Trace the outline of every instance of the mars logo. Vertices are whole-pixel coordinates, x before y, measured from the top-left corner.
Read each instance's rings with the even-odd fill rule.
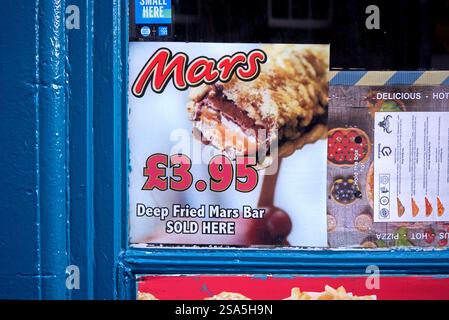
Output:
[[[134,96],[139,97],[143,96],[149,84],[151,83],[151,89],[157,93],[162,93],[170,80],[172,79],[175,87],[180,90],[184,90],[190,87],[194,87],[204,84],[212,84],[218,81],[224,82],[228,82],[234,74],[242,81],[250,81],[256,78],[260,72],[260,65],[267,61],[267,57],[264,51],[257,49],[253,50],[248,53],[238,52],[230,56],[224,56],[217,61],[214,59],[202,56],[194,59],[190,63],[186,54],[182,52],[173,55],[169,49],[165,48],[161,48],[152,55],[140,72],[135,81],[132,87],[132,92]]]

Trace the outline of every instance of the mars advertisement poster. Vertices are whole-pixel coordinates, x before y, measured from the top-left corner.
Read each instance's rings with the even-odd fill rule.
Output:
[[[446,288],[449,284],[449,278],[442,276],[386,276],[374,278],[359,276],[304,276],[286,275],[282,276],[252,275],[175,275],[169,276],[150,275],[138,277],[137,285],[137,299],[142,300],[418,300],[449,300],[449,292]],[[186,314],[193,311],[185,306],[179,312]],[[250,310],[239,309],[234,311],[243,314]],[[251,305],[256,309],[252,310],[253,314],[257,313],[257,305]],[[218,309],[210,312],[226,312],[226,309],[222,310]],[[268,310],[258,310],[262,313]]]
[[[327,247],[326,196],[326,172],[329,45],[142,42],[129,42],[129,104],[128,127],[130,165],[129,182],[130,242],[134,244]]]

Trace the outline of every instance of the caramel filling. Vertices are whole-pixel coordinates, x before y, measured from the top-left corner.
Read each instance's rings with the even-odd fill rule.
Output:
[[[197,117],[199,117],[205,110],[210,109],[214,110],[218,112],[227,119],[233,122],[243,129],[243,131],[248,130],[257,131],[261,129],[268,129],[267,124],[261,125],[262,124],[257,124],[255,119],[251,118],[245,110],[243,110],[236,105],[234,101],[226,98],[222,91],[224,89],[220,86],[216,85],[214,90],[209,91],[209,92],[202,100],[198,102]]]
[[[220,114],[212,110],[205,108],[200,116],[200,121],[202,124],[202,133],[205,138],[210,141],[219,148],[223,150],[231,148],[235,149],[238,154],[243,155],[255,154],[257,150],[257,141],[255,136],[246,134],[236,125],[220,118]]]

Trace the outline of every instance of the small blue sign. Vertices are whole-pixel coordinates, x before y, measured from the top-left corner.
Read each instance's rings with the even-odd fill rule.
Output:
[[[158,29],[158,35],[159,37],[163,37],[168,36],[168,27],[166,26],[159,26]]]
[[[143,37],[148,37],[150,35],[151,31],[149,27],[147,26],[143,26],[140,31],[140,32]]]
[[[171,0],[135,0],[135,24],[170,24],[172,19]]]

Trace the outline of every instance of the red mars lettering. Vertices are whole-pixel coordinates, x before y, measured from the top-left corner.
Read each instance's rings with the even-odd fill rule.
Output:
[[[171,79],[175,87],[180,90],[184,90],[190,87],[194,87],[203,84],[211,84],[218,81],[225,82],[229,81],[233,75],[237,76],[241,81],[250,81],[256,78],[260,72],[260,65],[267,61],[266,53],[258,49],[253,50],[248,53],[238,52],[230,56],[224,56],[217,61],[214,59],[202,56],[197,58],[190,62],[188,60],[188,56],[182,52],[176,53],[174,56],[168,48],[161,48],[153,54],[144,66],[137,77],[132,87],[132,93],[137,97],[142,97],[145,93],[147,88],[151,83],[151,88],[154,92],[159,93],[163,91]]]

